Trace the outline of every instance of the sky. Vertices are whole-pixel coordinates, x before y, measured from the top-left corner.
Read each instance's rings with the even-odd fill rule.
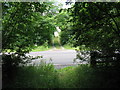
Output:
[[[64,3],[68,0],[53,0],[57,3],[56,4],[60,3],[63,4],[63,7],[61,7],[65,9],[66,7],[66,9],[71,7],[71,5],[66,5],[66,3]],[[72,0],[73,3],[75,0]]]

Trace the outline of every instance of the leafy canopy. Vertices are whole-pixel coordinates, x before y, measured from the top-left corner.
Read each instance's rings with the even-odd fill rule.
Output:
[[[112,50],[112,52],[116,50],[120,50],[120,16],[120,3],[118,2],[111,3],[109,2],[102,3],[100,2],[93,2],[89,3],[85,2],[76,2],[73,8],[74,9],[71,13],[71,14],[73,18],[72,20],[73,24],[73,33],[75,42],[74,45],[76,46],[85,45],[85,47],[87,47],[93,50],[99,50],[106,51],[110,53]]]
[[[17,53],[26,53],[30,51],[32,46],[34,46],[34,44],[42,45],[43,44],[46,42],[51,43],[51,39],[54,31],[55,29],[55,25],[51,23],[50,19],[52,14],[56,14],[56,11],[52,11],[52,8],[56,8],[56,9],[58,8],[54,6],[52,2],[17,2],[5,2],[7,3],[2,3],[3,9],[3,32],[2,30],[3,40],[2,38],[3,48],[2,46],[3,51],[7,51],[5,50],[9,49],[11,53],[11,51],[15,51]],[[51,13],[48,12],[51,11]]]

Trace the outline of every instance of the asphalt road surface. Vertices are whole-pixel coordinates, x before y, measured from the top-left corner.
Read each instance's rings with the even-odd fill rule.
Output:
[[[29,64],[39,65],[41,60],[45,61],[47,63],[53,63],[56,67],[57,65],[57,69],[58,68],[69,66],[75,66],[79,63],[80,65],[79,61],[81,60],[76,60],[76,62],[74,62],[74,60],[76,57],[76,51],[74,50],[58,49],[51,49],[53,50],[43,51],[35,52],[31,52],[27,55],[36,56],[43,56],[43,58],[42,59],[38,59],[32,60],[33,61]],[[81,63],[84,64],[84,63],[85,62]]]
[[[43,59],[45,62],[46,60],[46,63],[52,62],[54,64],[73,64],[73,60],[76,56],[76,51],[74,50],[63,50],[59,49],[61,50],[57,49],[59,50],[52,50],[46,51],[34,52],[30,52],[29,55],[34,56],[43,56],[42,60]],[[36,60],[36,62],[41,60],[39,59],[37,59],[32,61],[35,62]]]

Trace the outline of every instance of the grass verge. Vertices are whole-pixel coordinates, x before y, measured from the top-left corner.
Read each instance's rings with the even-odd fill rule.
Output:
[[[69,49],[73,50],[78,49],[69,45],[65,45],[63,46],[65,49]]]
[[[52,49],[52,47],[50,46],[45,47],[47,46],[34,46],[34,47],[31,52],[44,51]]]

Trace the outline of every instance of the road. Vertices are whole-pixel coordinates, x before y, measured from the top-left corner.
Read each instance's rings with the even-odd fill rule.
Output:
[[[52,62],[54,64],[73,64],[73,60],[76,56],[76,54],[75,50],[61,50],[57,49],[59,50],[52,50],[46,51],[34,52],[30,52],[29,55],[34,56],[43,56],[43,58],[46,62],[47,63]],[[36,62],[40,60],[41,59],[37,59],[32,61],[36,61]]]
[[[68,66],[73,66],[78,64],[79,60],[77,60],[77,62],[72,61],[74,60],[75,57],[76,59],[76,51],[74,50],[58,49],[54,49],[56,50],[53,49],[52,50],[44,51],[35,52],[31,52],[27,55],[36,56],[43,56],[42,60],[43,59],[45,61],[47,62],[45,63],[50,63],[50,62],[54,64],[54,65],[58,67],[59,66],[65,67]],[[30,64],[35,64],[36,65],[40,63],[41,59],[36,59],[31,61],[33,62]]]

